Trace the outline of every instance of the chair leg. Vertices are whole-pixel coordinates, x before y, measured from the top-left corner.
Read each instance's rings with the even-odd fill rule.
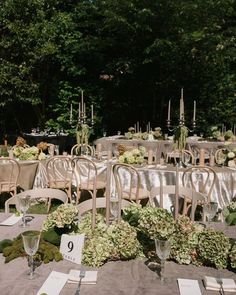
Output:
[[[51,198],[49,196],[48,200],[47,211],[47,213],[49,213],[51,205]]]

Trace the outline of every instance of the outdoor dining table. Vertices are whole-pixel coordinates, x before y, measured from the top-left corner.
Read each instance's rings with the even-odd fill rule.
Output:
[[[219,271],[210,267],[199,267],[191,265],[179,265],[172,261],[167,261],[165,269],[165,275],[168,279],[167,283],[162,286],[158,273],[151,269],[148,259],[136,259],[127,261],[111,261],[106,263],[100,268],[93,268],[82,266],[87,270],[98,270],[97,283],[94,285],[81,285],[80,295],[92,295],[96,294],[101,295],[107,294],[118,295],[122,294],[126,295],[154,295],[159,294],[176,295],[180,294],[177,281],[177,278],[193,279],[198,281],[202,294],[216,295],[220,293],[216,291],[206,291],[203,282],[204,275],[217,277]],[[8,263],[4,263],[4,257],[0,253],[0,295],[35,295],[49,275],[52,270],[67,273],[72,269],[80,270],[81,266],[65,260],[58,262],[51,262],[47,264],[41,264],[36,270],[37,276],[34,280],[29,280],[26,274],[28,267],[26,258],[18,258]],[[10,226],[0,226],[0,240],[6,238],[13,238],[25,230],[17,224]],[[26,230],[34,229],[39,230],[46,215],[34,215],[34,219],[30,223]],[[68,295],[75,294],[77,284],[66,283],[59,295]],[[236,237],[235,226],[231,227],[226,227],[221,224],[217,224],[216,227],[224,228],[225,233],[232,237]],[[221,270],[220,275],[225,278],[229,278],[236,279],[236,273],[226,270]],[[10,214],[0,213],[0,223],[7,218]]]

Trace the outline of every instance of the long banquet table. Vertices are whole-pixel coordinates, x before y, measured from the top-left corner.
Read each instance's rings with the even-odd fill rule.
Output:
[[[157,161],[161,158],[162,153],[165,155],[173,149],[173,140],[170,139],[166,140],[153,140],[131,139],[125,139],[124,136],[112,136],[100,138],[95,141],[96,145],[101,144],[101,150],[106,151],[112,151],[113,155],[117,153],[117,146],[121,144],[126,146],[133,147],[144,146],[147,150],[150,149],[153,151],[153,154]],[[192,136],[192,137],[187,138],[186,148],[192,151],[198,151],[198,153],[200,149],[205,149],[206,153],[214,153],[217,149],[226,147],[231,149],[236,147],[236,142],[222,141],[215,141],[197,140],[200,138]]]
[[[180,294],[178,289],[177,278],[185,278],[198,280],[202,294],[216,295],[220,293],[215,291],[206,291],[202,280],[205,275],[217,277],[218,270],[208,267],[198,267],[191,265],[179,265],[170,261],[166,262],[165,275],[170,280],[166,285],[161,285],[158,274],[151,270],[148,266],[148,261],[144,259],[137,259],[128,261],[111,261],[99,268],[97,268],[98,272],[97,285],[81,285],[81,295],[111,295],[127,295],[152,295],[161,294],[174,295]],[[70,269],[80,269],[80,265],[77,265],[68,261],[52,262],[48,264],[43,264],[37,268],[38,277],[33,280],[29,280],[26,275],[28,268],[26,258],[18,258],[4,265],[4,257],[0,253],[0,295],[35,295],[52,270],[68,273]],[[13,238],[24,230],[16,224],[10,227],[4,226],[0,226],[0,240],[6,238]],[[33,220],[27,229],[40,229],[45,216],[41,215],[35,215]],[[70,295],[75,293],[76,288],[76,284],[71,284],[67,283],[62,290],[60,295]],[[236,274],[227,270],[221,270],[221,277],[236,279]],[[226,227],[225,232],[231,237],[236,238],[236,234],[235,227]],[[10,215],[1,213],[0,216],[0,222],[6,219]],[[216,225],[223,228],[225,227],[222,224]],[[92,268],[85,267],[87,270]]]

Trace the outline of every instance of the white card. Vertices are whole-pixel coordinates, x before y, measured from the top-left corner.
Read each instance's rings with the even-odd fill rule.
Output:
[[[84,234],[76,235],[71,235],[63,234],[61,238],[60,251],[60,252],[63,256],[64,259],[79,264],[81,264],[82,256],[82,252],[84,244],[85,236]]]
[[[183,279],[177,279],[178,281],[180,293],[182,295],[201,295],[201,292],[198,281],[197,280]]]
[[[62,289],[66,283],[68,278],[68,274],[65,274],[60,272],[52,271],[40,289],[37,293],[37,295],[39,295],[43,293],[45,293],[48,295],[59,295]]]
[[[11,226],[15,224],[21,220],[22,219],[22,215],[18,216],[17,216],[14,214],[12,215],[8,218],[2,222],[1,221],[0,225],[9,226]]]

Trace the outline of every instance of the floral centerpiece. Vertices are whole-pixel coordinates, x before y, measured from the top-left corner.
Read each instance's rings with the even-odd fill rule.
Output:
[[[139,147],[129,151],[125,151],[122,155],[120,155],[118,159],[119,163],[134,164],[143,164],[145,159],[144,158],[146,151],[145,147],[141,146],[139,146]]]
[[[45,160],[46,158],[46,154],[38,149],[38,148],[34,146],[30,147],[28,147],[24,148],[20,146],[16,146],[12,148],[13,152],[13,155],[20,160]]]
[[[236,200],[233,200],[230,204],[223,208],[223,209],[222,213],[225,219],[225,222],[229,225],[236,225]]]

